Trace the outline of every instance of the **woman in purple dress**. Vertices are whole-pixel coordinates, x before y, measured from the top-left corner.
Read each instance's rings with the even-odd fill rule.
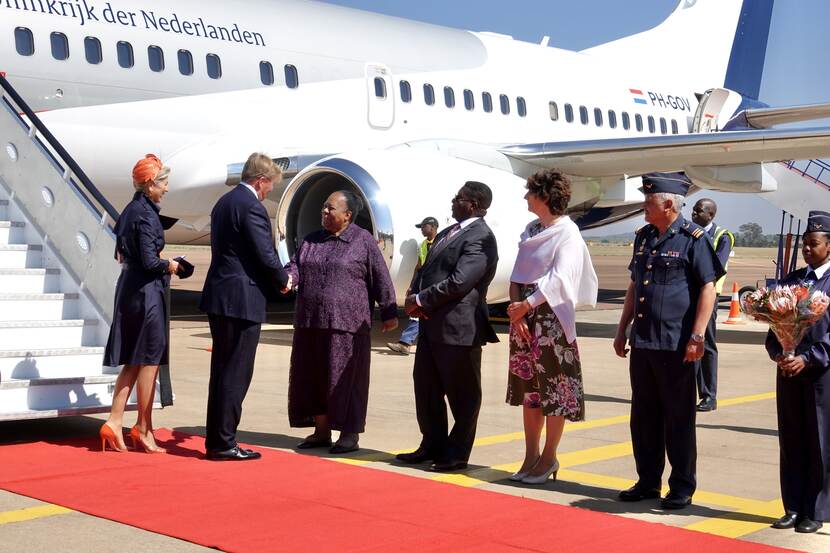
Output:
[[[388,269],[375,240],[369,232],[353,224],[363,205],[361,199],[349,191],[337,191],[329,196],[322,209],[322,229],[306,236],[286,269],[297,287],[295,322],[289,381],[288,408],[291,427],[315,426],[315,431],[296,447],[301,448],[330,447],[330,453],[345,453],[357,450],[359,435],[364,431],[368,399],[372,310],[375,303],[380,306],[383,331],[393,330],[398,326],[396,296]],[[339,440],[331,446],[331,429],[340,431]]]

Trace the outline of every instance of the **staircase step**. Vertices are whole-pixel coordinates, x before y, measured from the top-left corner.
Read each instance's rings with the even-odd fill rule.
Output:
[[[0,420],[11,420],[27,418],[39,418],[54,417],[69,414],[82,414],[108,411],[112,401],[112,393],[117,375],[108,375],[101,374],[93,376],[64,378],[41,378],[0,382]]]
[[[41,293],[0,293],[0,316],[5,321],[44,320],[60,320],[66,318],[71,319],[78,316],[78,305],[79,293],[55,293],[51,294]]]
[[[19,243],[24,239],[25,223],[14,221],[0,220],[0,244],[10,244]],[[0,205],[0,219],[6,219],[2,208]]]
[[[42,293],[57,292],[59,289],[59,281],[60,269],[28,268],[0,268],[0,290],[9,293]]]
[[[83,345],[84,328],[98,325],[98,320],[68,319],[70,320],[46,321],[0,321],[0,350],[17,350],[33,348],[41,349],[48,348],[73,348]]]
[[[18,350],[10,350],[0,351],[0,383],[12,380],[26,380],[36,378],[59,378],[68,375],[82,377],[106,374],[117,374],[119,368],[102,367],[104,347],[78,347],[68,348]]]
[[[41,245],[29,244],[0,244],[0,267],[9,268],[33,268],[42,266],[42,254],[43,248]]]

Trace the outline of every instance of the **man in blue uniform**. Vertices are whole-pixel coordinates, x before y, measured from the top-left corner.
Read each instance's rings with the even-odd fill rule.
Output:
[[[723,269],[702,228],[684,218],[680,211],[690,183],[683,173],[657,173],[643,176],[644,206],[646,225],[637,231],[630,265],[631,279],[614,343],[615,352],[621,357],[626,357],[626,330],[632,319],[630,371],[632,394],[630,426],[638,477],[636,485],[618,494],[621,501],[636,501],[659,497],[666,454],[672,467],[669,479],[669,492],[661,501],[662,509],[680,509],[690,504],[696,485],[696,447],[695,426],[696,402],[695,362],[702,357],[704,349],[704,333],[714,305],[716,280],[723,275]]]
[[[714,411],[717,407],[717,376],[718,354],[716,336],[717,301],[722,292],[725,279],[725,275],[715,282],[716,301],[704,335],[704,356],[697,364],[696,373],[699,401],[697,408],[699,412]],[[695,203],[692,212],[692,221],[703,228],[711,240],[717,256],[721,264],[726,272],[730,254],[734,245],[734,235],[724,227],[717,225],[714,221],[717,211],[717,205],[712,199],[702,198]]]

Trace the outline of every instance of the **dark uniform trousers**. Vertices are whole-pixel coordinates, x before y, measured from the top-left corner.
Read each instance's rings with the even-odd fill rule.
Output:
[[[247,393],[252,377],[257,346],[260,337],[261,323],[215,314],[208,314],[209,324],[213,340],[208,398],[205,447],[210,451],[223,451],[236,446],[236,431],[240,421],[243,401]]]
[[[830,422],[824,414],[830,411],[830,371],[825,371],[818,377],[808,369],[803,374],[796,377],[783,377],[778,370],[776,389],[780,451],[780,480],[784,507],[787,512],[794,512],[813,520],[830,521],[830,468],[826,465],[828,444],[823,442],[830,433],[827,427]]]
[[[450,460],[468,461],[475,437],[478,415],[482,399],[480,370],[482,349],[480,345],[472,346],[451,345],[431,342],[423,332],[418,341],[418,354],[415,359],[413,375],[418,422],[423,438],[421,446],[429,451],[447,455]],[[447,399],[455,422],[449,436],[447,410],[444,395]]]
[[[630,374],[632,398],[630,426],[635,460],[640,485],[645,488],[660,488],[666,454],[672,467],[669,483],[670,489],[678,494],[692,496],[696,488],[696,438],[695,429],[696,409],[695,363],[683,363],[684,352],[631,348]]]
[[[701,400],[709,398],[716,399],[717,395],[717,380],[718,352],[716,340],[716,324],[718,303],[716,298],[715,305],[704,335],[704,354],[701,360],[696,363],[697,367],[697,372],[696,376],[698,388],[698,395]]]

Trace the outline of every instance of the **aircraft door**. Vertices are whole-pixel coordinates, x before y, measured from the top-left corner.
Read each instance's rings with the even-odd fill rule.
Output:
[[[692,132],[700,133],[717,132],[734,115],[743,100],[739,93],[724,88],[708,89],[700,99],[693,121]]]
[[[391,72],[384,64],[366,64],[366,79],[368,102],[368,124],[374,128],[386,129],[391,127],[394,121],[394,91]]]

